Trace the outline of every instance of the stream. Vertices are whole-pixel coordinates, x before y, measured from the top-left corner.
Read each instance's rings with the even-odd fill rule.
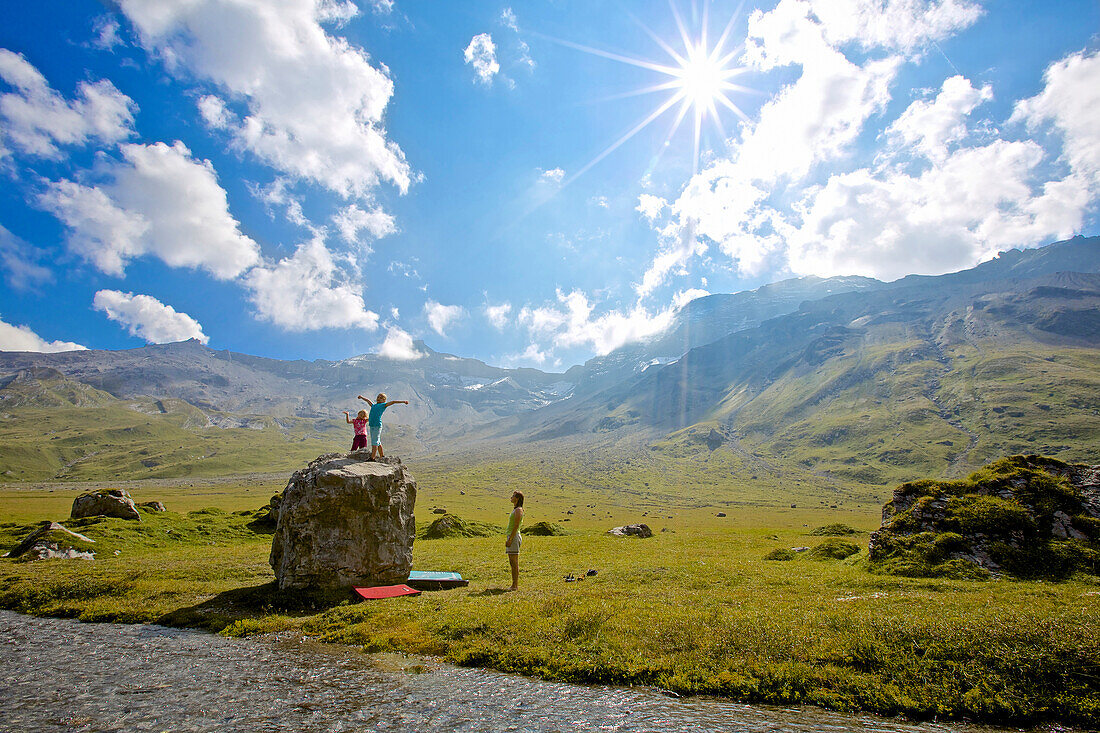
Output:
[[[681,731],[941,733],[996,733],[997,728],[904,723],[870,716],[841,714],[810,707],[794,708],[750,706],[712,698],[673,698],[653,689],[570,685],[389,655],[376,658],[352,648],[309,641],[296,634],[240,639],[150,625],[85,624],[70,620],[42,619],[0,610],[0,732],[201,731],[604,731],[677,733]]]

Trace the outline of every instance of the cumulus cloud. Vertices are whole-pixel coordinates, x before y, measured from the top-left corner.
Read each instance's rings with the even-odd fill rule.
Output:
[[[544,182],[556,185],[560,184],[564,177],[565,173],[563,169],[559,167],[546,170],[540,170],[540,180]]]
[[[673,295],[673,306],[678,310],[688,303],[695,299],[710,295],[709,291],[702,289],[692,288],[678,291]]]
[[[299,226],[309,226],[310,223],[304,214],[301,198],[293,194],[290,190],[291,183],[287,178],[279,177],[266,186],[250,185],[251,194],[264,203],[270,215],[274,216],[274,209],[282,206],[287,220]]]
[[[130,334],[144,339],[149,343],[161,344],[187,340],[194,338],[205,344],[209,341],[200,324],[190,316],[162,303],[152,296],[104,289],[97,292],[92,300],[94,309],[105,313],[108,318],[125,326]]]
[[[464,308],[456,305],[444,305],[429,299],[424,306],[424,313],[428,320],[430,327],[441,336],[446,336],[446,329],[465,314]]]
[[[1033,129],[1049,121],[1064,137],[1064,156],[1074,172],[1091,180],[1094,185],[1100,183],[1100,52],[1089,54],[1078,52],[1050,66],[1044,74],[1044,89],[1036,96],[1017,103],[1012,120],[1025,122]]]
[[[358,11],[353,3],[324,0],[286,0],[275,5],[265,0],[196,0],[184,3],[167,0],[120,0],[119,6],[133,24],[145,49],[160,56],[174,73],[211,82],[220,90],[217,96],[203,98],[199,108],[210,126],[230,132],[237,144],[281,172],[312,182],[344,196],[363,196],[382,182],[389,182],[405,193],[410,183],[410,168],[398,144],[388,140],[382,117],[394,90],[386,69],[372,66],[366,53],[343,38],[330,35],[321,24],[346,21]]]
[[[26,290],[52,280],[54,274],[48,269],[38,263],[45,256],[45,252],[16,236],[0,224],[0,264],[5,272],[5,279],[9,286],[17,290]]]
[[[71,342],[57,341],[47,341],[35,333],[32,329],[23,325],[12,325],[0,319],[0,351],[17,351],[51,353],[87,349],[83,345]]]
[[[394,218],[379,206],[375,206],[369,210],[364,210],[354,203],[338,211],[333,221],[342,238],[349,243],[360,243],[360,232],[365,232],[373,239],[378,239],[394,233],[398,230]]]
[[[218,279],[232,279],[259,261],[259,245],[240,232],[237,221],[229,214],[226,192],[220,187],[211,162],[195,160],[180,141],[171,146],[161,143],[150,145],[129,144],[121,147],[123,160],[107,164],[106,182],[94,187],[67,180],[51,183],[39,199],[41,205],[56,215],[69,229],[69,248],[107,274],[122,275],[129,260],[149,253],[173,267],[203,268]]]
[[[660,197],[650,194],[643,193],[639,197],[637,207],[634,209],[639,212],[648,220],[652,222],[660,216],[662,212],[668,204],[666,200]]]
[[[378,328],[379,315],[366,308],[363,298],[351,275],[356,272],[353,262],[338,263],[337,258],[325,245],[319,235],[298,247],[292,256],[280,260],[276,263],[259,265],[248,272],[242,279],[259,319],[269,321],[288,331],[299,332],[331,328],[357,328],[372,332]]]
[[[387,334],[377,352],[379,356],[400,361],[409,361],[421,358],[426,355],[417,349],[411,335],[395,325],[387,327]]]
[[[507,325],[509,316],[512,310],[512,305],[506,302],[498,305],[486,305],[484,309],[485,315],[490,324],[498,330],[502,330]]]
[[[671,307],[653,312],[637,304],[631,310],[613,310],[594,316],[594,307],[583,292],[576,290],[566,293],[560,290],[556,292],[558,304],[533,308],[526,306],[520,310],[517,321],[533,335],[549,338],[556,347],[590,346],[597,354],[603,355],[626,343],[642,340],[668,329],[677,308]]]
[[[946,80],[936,98],[931,102],[919,100],[911,104],[887,129],[887,134],[896,138],[900,143],[934,160],[943,160],[947,155],[949,145],[965,137],[968,131],[967,118],[980,103],[992,99],[992,88],[989,84],[975,90],[969,80],[957,75]]]
[[[1048,68],[1043,92],[1017,104],[1012,121],[1056,131],[1062,139],[1069,175],[1054,176],[1050,153],[1039,141],[1007,139],[991,120],[974,118],[995,92],[990,85],[977,86],[959,74],[945,80],[933,98],[916,100],[891,122],[880,119],[904,56],[973,23],[981,12],[975,3],[958,0],[781,0],[772,11],[751,14],[744,61],[761,70],[797,66],[799,75],[761,108],[757,122],[742,124],[726,156],[714,159],[689,181],[665,212],[659,199],[640,200],[638,209],[658,232],[661,245],[636,290],[648,296],[674,272],[685,273],[690,262],[716,249],[743,273],[752,274],[770,267],[784,267],[797,274],[862,274],[889,280],[912,272],[939,273],[970,266],[1006,247],[1033,245],[1080,230],[1100,176],[1100,54],[1075,53]],[[860,160],[855,143],[875,129],[877,123],[885,148],[868,164]],[[857,63],[844,54],[854,42],[868,51]]]
[[[537,343],[530,343],[524,351],[517,354],[512,354],[504,358],[504,363],[512,367],[528,365],[542,366],[546,363],[549,357],[549,353],[541,349]]]
[[[465,63],[474,69],[476,81],[485,85],[490,85],[494,77],[500,70],[500,66],[496,58],[496,47],[489,32],[474,35],[464,52]]]
[[[14,90],[0,96],[0,143],[6,142],[27,154],[56,159],[61,155],[59,145],[84,145],[93,141],[110,144],[132,137],[136,104],[107,80],[78,83],[76,98],[68,101],[50,87],[44,76],[20,54],[0,48],[0,78]]]

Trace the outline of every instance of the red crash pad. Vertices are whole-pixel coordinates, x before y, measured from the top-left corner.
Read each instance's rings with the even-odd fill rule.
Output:
[[[418,595],[422,592],[403,584],[397,585],[369,587],[358,587],[354,588],[355,592],[365,599],[371,600],[396,597],[410,595]]]

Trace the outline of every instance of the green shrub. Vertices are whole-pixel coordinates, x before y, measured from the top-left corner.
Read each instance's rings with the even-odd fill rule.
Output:
[[[809,554],[813,559],[822,561],[836,559],[845,559],[860,552],[860,546],[852,542],[833,537],[826,540],[812,549]]]

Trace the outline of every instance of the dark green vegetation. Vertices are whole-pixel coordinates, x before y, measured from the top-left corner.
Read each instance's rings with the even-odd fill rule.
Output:
[[[860,546],[852,542],[835,537],[832,537],[819,544],[810,550],[809,555],[813,560],[842,560],[857,554],[861,550]]]
[[[417,539],[441,539],[459,537],[486,537],[500,534],[502,528],[485,522],[465,520],[453,514],[445,514],[417,532]]]
[[[495,529],[494,535],[417,541],[413,560],[416,569],[458,571],[472,582],[468,588],[360,605],[343,596],[278,595],[267,562],[271,538],[260,507],[276,485],[223,484],[130,490],[136,501],[162,499],[170,511],[142,515],[142,522],[100,518],[63,523],[95,540],[96,560],[0,562],[0,608],[93,621],[158,622],[240,635],[289,630],[366,649],[434,655],[458,664],[482,666],[559,680],[653,685],[683,693],[722,695],[753,702],[819,704],[837,709],[1023,724],[1052,720],[1092,727],[1100,718],[1100,580],[1081,573],[1061,582],[928,580],[869,573],[864,553],[815,561],[809,552],[791,553],[822,520],[866,531],[878,525],[877,508],[854,512],[745,507],[716,519],[714,506],[689,507],[652,500],[646,519],[657,533],[646,541],[609,537],[605,530],[630,518],[616,508],[612,519],[574,514],[566,536],[530,536],[524,546],[520,592],[502,593],[509,580],[500,521],[506,516],[508,490],[486,497],[467,484],[463,494],[420,478],[422,528],[437,519],[426,506],[434,501]],[[62,518],[77,491],[0,490],[0,547],[11,547],[45,517]],[[528,491],[528,520],[533,526],[575,504],[594,504],[597,493],[580,493],[570,502]],[[563,583],[564,574],[592,568],[600,572],[581,583]],[[818,547],[840,547],[849,540],[828,536]]]
[[[1064,578],[1076,572],[1100,573],[1100,494],[1097,478],[1087,466],[1073,466],[1042,456],[1012,456],[985,467],[963,480],[910,482],[899,487],[885,510],[888,518],[872,540],[872,567],[888,573],[918,577],[980,577],[990,571],[1028,578]]]
[[[844,523],[835,523],[819,527],[808,533],[812,536],[844,536],[857,534],[858,530]]]

